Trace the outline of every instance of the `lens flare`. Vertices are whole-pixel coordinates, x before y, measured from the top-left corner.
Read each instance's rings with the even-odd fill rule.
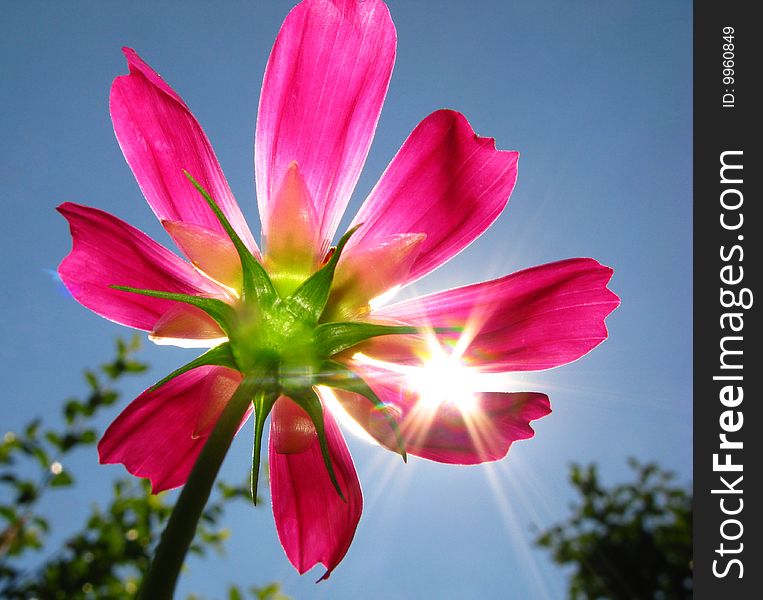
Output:
[[[428,408],[435,409],[445,403],[451,403],[464,413],[471,412],[477,408],[477,398],[475,392],[475,372],[461,364],[460,360],[452,355],[442,353],[432,357],[420,367],[412,368],[406,376],[411,389],[415,390],[419,396],[419,402]]]
[[[385,292],[369,301],[369,307],[372,311],[380,308],[388,303],[397,295],[401,288],[401,285],[396,285],[391,288]]]
[[[434,334],[427,334],[427,354],[421,358],[421,364],[416,366],[404,365],[382,361],[357,352],[352,359],[363,364],[385,370],[401,377],[400,384],[418,395],[419,409],[434,411],[443,404],[449,404],[455,406],[464,414],[470,413],[478,409],[478,398],[477,393],[481,388],[478,370],[464,365],[461,358],[465,347],[460,341],[452,348],[443,347]]]

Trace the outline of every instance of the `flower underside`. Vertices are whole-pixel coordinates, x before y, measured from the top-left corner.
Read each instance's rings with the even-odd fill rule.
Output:
[[[331,245],[368,153],[392,73],[397,35],[384,0],[304,0],[290,12],[278,34],[265,71],[255,133],[255,177],[262,236],[258,247],[204,132],[179,94],[132,49],[124,48],[130,73],[115,78],[108,101],[116,137],[145,197],[184,258],[107,212],[69,202],[58,207],[72,229],[73,247],[58,269],[74,299],[103,317],[147,332],[154,343],[209,349],[135,398],[108,428],[98,446],[101,463],[121,463],[135,476],[148,477],[155,492],[185,486],[151,569],[145,597],[169,597],[201,509],[232,438],[254,411],[253,495],[255,499],[264,425],[269,420],[268,462],[270,495],[278,536],[290,562],[302,574],[321,562],[325,580],[348,552],[364,503],[359,480],[336,418],[342,417],[389,450],[447,464],[470,465],[503,459],[514,442],[534,437],[531,422],[551,413],[546,393],[498,391],[481,374],[546,370],[578,360],[607,338],[606,318],[620,302],[607,286],[613,270],[591,258],[567,259],[484,281],[389,304],[393,294],[442,266],[486,231],[505,208],[517,179],[518,151],[497,149],[494,139],[478,135],[461,112],[443,109],[426,116],[404,141],[335,248]]]
[[[324,462],[333,486],[344,501],[344,496],[333,469],[324,429],[323,407],[314,387],[322,385],[356,393],[372,403],[394,432],[398,452],[407,461],[405,447],[397,423],[388,413],[384,404],[360,376],[332,358],[364,341],[380,336],[421,333],[420,328],[353,321],[327,321],[324,314],[334,281],[336,267],[346,243],[360,225],[351,228],[329,252],[323,265],[286,294],[274,285],[273,278],[294,282],[294,275],[275,272],[272,278],[240,238],[213,198],[189,173],[184,171],[187,178],[194,185],[216,216],[232,242],[240,261],[242,274],[240,296],[234,305],[218,299],[186,294],[113,285],[117,290],[185,303],[200,309],[215,321],[227,337],[226,341],[171,373],[156,384],[154,390],[192,369],[207,365],[222,366],[238,370],[256,391],[253,401],[255,417],[255,433],[252,472],[252,497],[256,503],[262,438],[266,419],[280,396],[287,396],[307,414],[318,437]],[[456,328],[439,328],[437,332],[456,331]]]

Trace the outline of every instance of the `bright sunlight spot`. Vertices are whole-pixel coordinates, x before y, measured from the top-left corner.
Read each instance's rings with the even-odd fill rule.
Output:
[[[401,287],[400,285],[396,285],[391,288],[380,295],[374,298],[369,301],[369,306],[371,310],[375,310],[383,306],[392,300],[397,294],[400,291]]]
[[[461,364],[459,358],[442,353],[432,357],[421,367],[413,367],[407,375],[411,387],[419,393],[419,402],[425,403],[426,407],[433,410],[444,403],[451,403],[464,413],[473,411],[477,406],[477,399],[475,393],[474,372]]]
[[[408,366],[376,360],[361,353],[354,355],[353,360],[389,371],[404,376],[403,385],[417,393],[422,408],[434,411],[441,405],[447,403],[454,405],[464,414],[470,413],[478,408],[477,393],[480,389],[478,370],[464,366],[461,359],[464,349],[460,339],[453,350],[442,347],[434,335],[427,337],[427,357],[423,359],[421,366]]]
[[[196,339],[175,338],[156,336],[152,334],[148,335],[149,340],[158,345],[168,345],[185,348],[199,348],[206,349],[214,347],[228,340],[227,337],[216,338]]]

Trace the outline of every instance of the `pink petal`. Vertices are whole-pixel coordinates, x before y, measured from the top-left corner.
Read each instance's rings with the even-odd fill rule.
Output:
[[[185,347],[210,347],[223,340],[227,337],[217,323],[211,317],[201,310],[193,306],[176,302],[155,324],[148,338],[155,343],[177,345]],[[217,343],[212,343],[213,339]]]
[[[198,272],[191,266],[138,230],[106,212],[70,203],[64,203],[57,209],[69,222],[73,240],[73,249],[59,267],[59,273],[64,283],[77,301],[103,317],[125,325],[151,331],[161,317],[178,304],[173,301],[148,297],[116,290],[109,286],[116,285],[212,297],[227,298],[223,290]]]
[[[346,250],[348,256],[360,242],[368,239],[407,233],[424,233],[427,237],[410,271],[400,284],[409,283],[423,276],[453,257],[489,227],[506,205],[517,177],[518,152],[496,150],[494,139],[477,136],[463,115],[451,110],[439,110],[426,117],[414,130],[402,146],[361,208],[352,225],[364,224],[351,239]]]
[[[261,221],[266,224],[277,189],[292,160],[298,163],[320,220],[320,238],[326,251],[362,169],[376,126],[389,82],[395,55],[396,33],[387,8],[381,0],[304,0],[289,13],[278,35],[265,72],[259,107],[255,144],[255,168]]]
[[[185,255],[190,259],[194,266],[216,281],[238,292],[241,290],[243,277],[241,263],[238,253],[233,243],[228,236],[205,228],[198,225],[176,221],[163,221],[163,225]]]
[[[290,163],[276,196],[269,204],[268,222],[263,223],[264,262],[282,296],[286,296],[296,289],[303,281],[317,269],[324,257],[321,253],[322,241],[319,236],[320,222],[316,214],[303,177],[296,163]]]
[[[100,463],[108,464],[122,463],[131,474],[150,479],[154,493],[180,486],[184,484],[205,442],[224,407],[241,381],[241,374],[225,367],[203,366],[182,374],[154,391],[147,390],[129,405],[109,427],[98,445]],[[250,410],[242,422],[248,418]]]
[[[533,438],[534,432],[529,423],[552,412],[546,394],[530,392],[513,393],[487,392],[476,394],[468,410],[462,410],[456,403],[444,402],[434,407],[427,402],[420,402],[416,392],[391,382],[396,377],[370,377],[367,369],[362,374],[387,406],[387,412],[397,421],[407,453],[442,463],[469,465],[498,460],[505,457],[513,441]],[[355,394],[335,389],[337,398],[352,417],[385,447],[397,453],[397,443],[391,428],[367,399]]]
[[[389,291],[406,277],[420,252],[422,244],[426,236],[422,234],[400,234],[396,235],[365,240],[355,247],[351,254],[343,254],[338,263],[330,297],[324,315],[324,320],[350,320],[370,311],[369,302]]]
[[[450,340],[463,355],[464,363],[486,372],[523,371],[548,369],[574,361],[593,349],[607,337],[605,319],[619,304],[619,298],[606,287],[614,271],[590,258],[576,258],[531,268],[498,279],[441,292],[391,305],[372,314],[376,317],[430,327],[463,327],[463,334],[441,334],[440,340]],[[391,362],[416,364],[421,361],[422,342],[410,337],[391,336],[372,340],[362,351],[373,357]]]
[[[326,410],[324,414],[329,451],[336,476],[347,502],[341,499],[331,482],[320,451],[319,443],[316,438],[308,449],[299,454],[283,454],[276,451],[276,425],[272,419],[269,446],[270,487],[274,516],[279,538],[289,560],[300,573],[304,573],[320,562],[328,569],[321,579],[327,578],[347,552],[354,535],[362,510],[362,495],[359,482],[347,446],[337,425],[330,412]]]
[[[313,423],[308,414],[299,406],[288,397],[282,396],[276,401],[271,414],[271,428],[270,439],[276,452],[280,454],[297,454],[308,450],[318,436]]]
[[[208,139],[186,105],[173,89],[131,49],[123,48],[131,73],[113,80],[110,98],[110,109],[115,132],[123,152],[145,197],[160,220],[188,222],[228,236],[200,194],[182,172],[187,170],[211,195],[247,246],[259,257],[259,252],[226,180]]]

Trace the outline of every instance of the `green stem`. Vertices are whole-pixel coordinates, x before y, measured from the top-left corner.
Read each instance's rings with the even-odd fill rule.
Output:
[[[156,550],[155,556],[144,579],[139,596],[140,600],[170,600],[173,596],[179,572],[182,567],[187,551],[195,535],[198,521],[202,514],[221,464],[238,429],[244,414],[251,403],[256,387],[253,380],[245,379],[227,404],[202,450],[180,495]]]

